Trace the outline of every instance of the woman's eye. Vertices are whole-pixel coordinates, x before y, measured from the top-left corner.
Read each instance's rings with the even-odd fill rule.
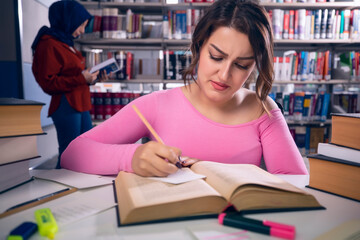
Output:
[[[213,56],[210,52],[209,54],[211,59],[216,61],[220,61],[223,59],[221,57],[217,57]]]
[[[235,66],[241,69],[247,70],[249,68],[246,66],[244,66],[238,63],[235,63]]]

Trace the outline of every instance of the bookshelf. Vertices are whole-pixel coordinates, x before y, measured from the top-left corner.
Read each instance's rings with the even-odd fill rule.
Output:
[[[180,39],[170,39],[160,36],[155,38],[112,39],[108,38],[86,38],[78,39],[76,42],[83,51],[91,51],[95,49],[101,49],[106,53],[110,51],[123,51],[146,52],[156,51],[165,54],[166,51],[186,51],[191,41],[188,36]],[[282,35],[274,39],[274,46],[275,56],[281,56],[282,53],[289,50],[293,50],[300,53],[302,51],[328,51],[331,53],[329,65],[334,66],[335,60],[335,53],[353,51],[360,52],[360,32],[356,38],[349,36],[346,40],[339,37],[314,39],[315,37],[308,36],[304,39],[283,39]],[[287,91],[307,91],[307,89],[314,89],[332,94],[330,102],[334,102],[333,95],[339,88],[348,94],[349,89],[360,96],[360,72],[357,79],[351,79],[351,75],[347,76],[338,76],[334,78],[332,74],[326,79],[299,79],[295,80],[291,78],[283,79],[275,78],[273,85],[274,91],[286,92]],[[126,14],[127,9],[131,9],[135,14],[152,15],[156,15],[161,16],[161,20],[170,11],[174,11],[192,9],[200,11],[212,4],[205,2],[180,3],[172,4],[165,2],[168,0],[159,0],[159,2],[104,2],[80,1],[86,8],[91,9],[117,8],[121,14]],[[151,90],[164,89],[169,86],[184,83],[179,79],[168,79],[164,77],[165,59],[165,55],[161,60],[161,74],[156,76],[136,76],[132,79],[111,79],[106,84],[117,83],[121,85],[121,90],[128,91],[134,89],[140,91],[149,90],[149,85]],[[283,11],[288,10],[292,10],[296,11],[302,9],[309,10],[314,14],[319,9],[329,11],[333,9],[340,12],[346,10],[360,9],[360,1],[312,3],[302,3],[298,2],[288,3],[275,3],[262,1],[262,5],[272,14],[274,10],[279,9]],[[328,130],[331,125],[331,120],[327,119],[317,120],[310,118],[297,119],[287,118],[289,127],[318,128],[327,128]],[[327,132],[325,137],[329,137],[330,133]],[[160,86],[155,89],[154,86]]]

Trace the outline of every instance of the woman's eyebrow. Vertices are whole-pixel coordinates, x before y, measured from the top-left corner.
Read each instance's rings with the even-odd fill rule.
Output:
[[[217,51],[223,55],[227,57],[229,55],[218,48],[218,47],[213,44],[210,43],[211,46]],[[254,59],[254,56],[251,56],[247,57],[237,57],[238,60],[243,60]]]

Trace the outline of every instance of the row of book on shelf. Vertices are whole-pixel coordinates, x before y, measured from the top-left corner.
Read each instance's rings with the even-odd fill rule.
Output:
[[[346,40],[351,39],[359,39],[360,11],[359,9],[350,10],[350,9],[341,10],[331,9],[318,9],[314,10],[300,9],[293,10],[271,9],[269,12],[272,22],[275,39],[298,39],[302,40],[323,39],[342,39]]]
[[[282,105],[284,111],[284,115],[287,120],[294,121],[317,121],[324,122],[330,118],[330,112],[341,113],[355,113],[360,112],[360,100],[359,93],[355,92],[347,92],[331,93],[333,94],[322,92],[318,93],[314,93],[299,91],[292,93],[281,93],[283,92],[271,93],[270,95],[274,100]]]
[[[330,143],[319,143],[317,147],[317,153],[308,155],[310,171],[309,187],[358,201],[360,201],[360,117],[360,113],[345,113],[341,114],[332,114],[331,139]]]
[[[323,52],[311,51],[298,51],[291,50],[284,52],[282,56],[274,56],[274,79],[280,81],[287,81],[291,80],[296,81],[312,81],[336,79],[345,79],[355,81],[360,81],[360,52],[355,51],[337,52],[332,53],[328,50]],[[331,59],[333,54],[333,60]]]
[[[92,108],[90,111],[91,118],[94,120],[106,120],[112,116],[126,105],[135,99],[145,94],[141,92],[125,91],[122,92],[91,92],[91,96]]]
[[[129,39],[138,38],[153,38],[176,39],[190,39],[196,25],[199,19],[204,13],[204,9],[196,9],[188,8],[185,10],[168,10],[166,14],[162,15],[154,15],[135,13],[129,8],[125,13],[120,13],[118,8],[105,8],[101,9],[88,9],[93,16],[86,28],[86,33],[81,38]],[[360,19],[360,9],[355,9],[351,10],[321,9],[312,10],[302,9],[291,10],[275,9],[270,9],[268,12],[271,19],[274,33],[275,40],[284,39],[296,40],[331,39],[358,40],[360,37],[359,31]]]
[[[40,157],[38,153],[37,139],[39,135],[45,134],[42,129],[41,125],[40,114],[42,108],[44,104],[39,102],[28,100],[12,98],[0,98],[0,180],[0,194],[22,184],[31,180],[29,169],[30,160]]]
[[[152,58],[137,56],[132,51],[120,51],[115,51],[99,52],[95,51],[85,52],[87,66],[91,67],[99,64],[107,59],[114,58],[119,66],[119,70],[114,74],[108,77],[115,79],[120,80],[141,79],[154,79],[177,80],[182,80],[181,72],[191,64],[191,55],[189,51],[169,51],[171,50],[161,51],[161,58]]]
[[[94,16],[90,21],[85,30],[85,34],[80,38],[89,39],[97,38],[112,39],[156,38],[175,39],[190,39],[195,26],[199,18],[203,14],[204,10],[200,9],[170,10],[164,16],[160,15],[151,15],[138,13],[134,13],[130,8],[125,13],[121,14],[118,8],[105,8],[101,9],[89,9],[89,12]]]
[[[340,79],[360,82],[360,52],[356,51],[338,52],[332,53],[328,50],[323,52],[310,51],[298,51],[290,50],[284,52],[282,56],[274,56],[274,77],[275,81],[319,81],[335,79]],[[142,56],[141,52],[137,52],[118,50],[108,50],[103,52],[97,51],[89,51],[85,52],[87,66],[91,67],[111,58],[115,58],[120,69],[117,73],[111,76],[113,79],[124,80],[128,80],[137,78],[146,79],[182,80],[181,72],[190,65],[192,56],[190,51],[174,51],[170,50],[160,51],[156,58],[151,58]],[[334,56],[332,63],[332,55]]]

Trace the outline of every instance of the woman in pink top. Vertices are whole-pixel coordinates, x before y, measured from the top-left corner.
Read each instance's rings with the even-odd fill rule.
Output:
[[[199,160],[227,163],[245,163],[259,166],[263,157],[268,172],[279,174],[308,174],[303,160],[291,136],[284,117],[274,101],[268,97],[273,82],[273,36],[268,16],[264,8],[253,2],[246,2],[238,0],[219,0],[212,5],[198,23],[192,37],[191,51],[193,57],[190,67],[182,74],[186,83],[184,87],[155,92],[137,99],[122,109],[110,119],[75,139],[63,153],[61,163],[62,167],[76,171],[97,174],[116,174],[120,171],[132,172],[144,176],[166,176],[178,170],[174,164],[178,161],[178,156],[182,156],[183,166],[188,166]],[[166,144],[157,143],[130,105],[136,105]],[[250,91],[242,86],[256,73],[256,92]],[[148,137],[153,140],[145,144],[135,144],[141,137]]]

